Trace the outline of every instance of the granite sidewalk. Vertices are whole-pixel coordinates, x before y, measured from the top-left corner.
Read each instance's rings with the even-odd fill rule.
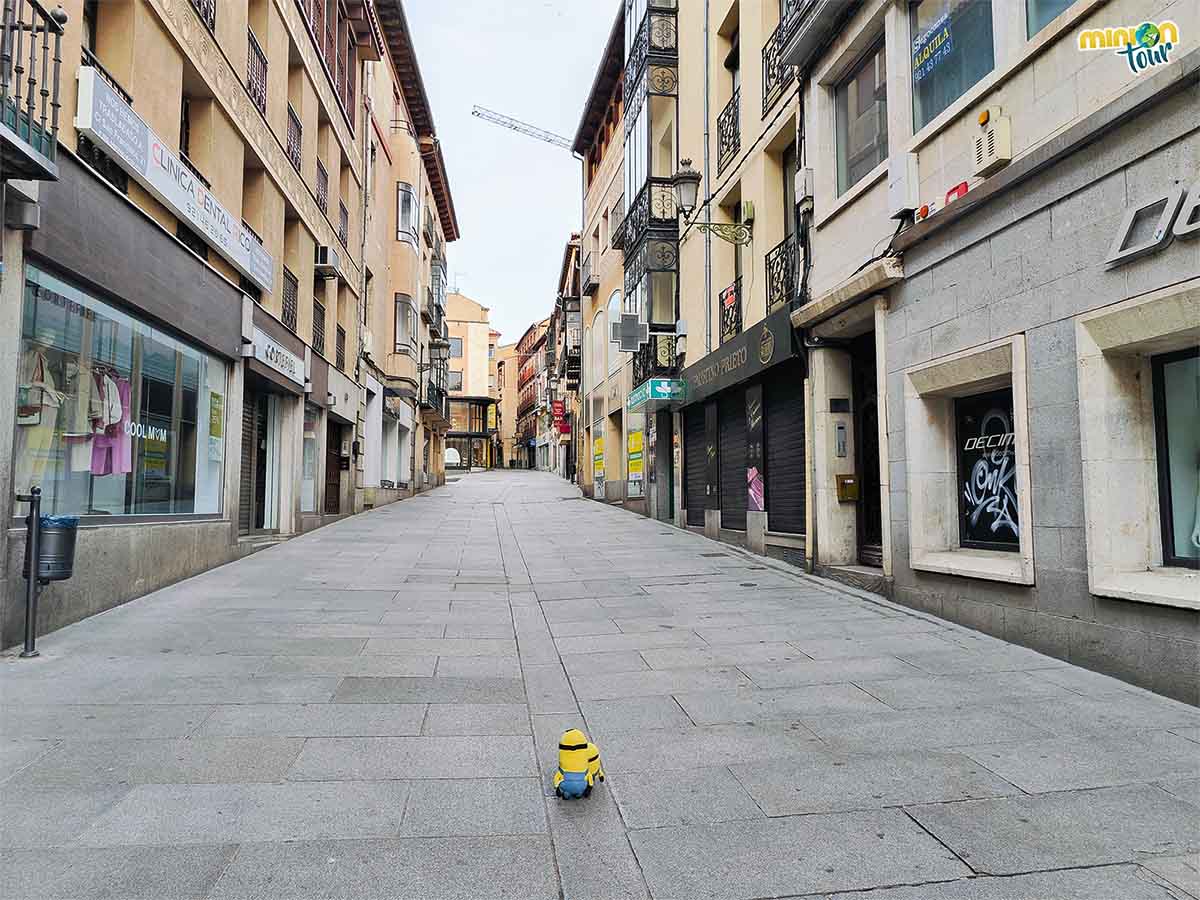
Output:
[[[832,897],[877,900],[1166,900],[1200,896],[1200,710],[601,504],[550,474],[513,471],[475,474],[422,497],[359,515],[42,638],[39,661],[0,656],[0,900],[443,900],[579,900]],[[562,729],[583,726],[602,750],[609,780],[585,802],[556,802],[549,779]]]

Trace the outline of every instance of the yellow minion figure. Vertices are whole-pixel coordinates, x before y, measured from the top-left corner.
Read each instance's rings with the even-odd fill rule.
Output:
[[[604,773],[597,746],[589,742],[585,734],[578,729],[570,729],[562,735],[559,745],[559,764],[554,775],[555,792],[558,797],[566,799],[575,799],[588,796],[597,780],[604,782]]]

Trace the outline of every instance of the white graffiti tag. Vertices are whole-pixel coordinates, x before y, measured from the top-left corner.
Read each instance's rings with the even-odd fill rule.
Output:
[[[964,486],[964,496],[967,506],[966,512],[970,525],[975,527],[984,513],[989,517],[985,521],[993,534],[1006,529],[1016,538],[1018,534],[1017,524],[1018,510],[1013,462],[1013,445],[1014,437],[1008,415],[1002,410],[992,409],[982,419],[979,438],[969,439],[966,449],[985,450],[982,456],[976,461]],[[1003,428],[999,433],[988,433],[989,424],[997,423]]]

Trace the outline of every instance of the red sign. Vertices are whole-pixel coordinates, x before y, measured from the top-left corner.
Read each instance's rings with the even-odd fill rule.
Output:
[[[571,424],[567,422],[563,421],[557,423],[558,430],[561,435],[571,435]]]
[[[565,415],[565,401],[559,400],[553,400],[551,403],[551,408],[553,416],[557,419],[562,419]]]

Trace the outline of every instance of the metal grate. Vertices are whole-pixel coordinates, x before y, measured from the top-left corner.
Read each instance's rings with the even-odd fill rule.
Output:
[[[737,157],[740,150],[740,87],[733,94],[729,101],[719,116],[717,125],[718,135],[718,175]]]
[[[298,300],[298,279],[285,267],[283,271],[283,285],[282,318],[283,324],[294,333],[297,328]]]
[[[322,213],[328,213],[328,196],[329,180],[327,170],[322,162],[318,159],[317,164],[316,191],[316,197],[318,206]]]
[[[785,7],[779,24],[763,46],[762,53],[763,89],[762,114],[764,118],[783,94],[788,85],[795,82],[798,71],[793,67],[784,63],[782,57],[783,51],[794,30],[794,18],[799,0],[789,0]]]
[[[314,299],[313,306],[313,320],[312,343],[313,350],[319,354],[324,354],[325,344],[325,339],[326,311],[324,305],[318,301]]]
[[[190,0],[191,4],[196,11],[200,18],[210,32],[215,32],[216,16],[216,0]]]
[[[721,324],[721,343],[725,343],[738,335],[742,330],[742,311],[741,292],[742,278],[740,277],[720,293],[719,301]]]
[[[337,369],[345,370],[346,362],[346,354],[345,350],[346,338],[346,332],[342,326],[338,324],[336,332],[336,344],[335,348]]]
[[[768,314],[785,305],[794,297],[796,288],[797,249],[795,235],[789,235],[767,254],[765,261],[767,292],[767,310]]]
[[[302,151],[303,129],[299,118],[290,102],[288,108],[287,149],[288,158],[297,172],[301,172],[302,162]]]
[[[6,0],[3,4],[2,36],[0,40],[0,122],[26,144],[52,163],[56,156],[58,136],[62,25],[38,3],[30,0]],[[42,164],[38,164],[36,178],[47,177]],[[32,170],[24,174],[34,175]]]
[[[248,53],[247,86],[249,94],[259,111],[265,115],[267,106],[267,60],[263,50],[252,30],[248,30]]]
[[[343,203],[339,203],[339,218],[338,235],[339,239],[343,245],[348,251],[349,237],[349,211]]]

